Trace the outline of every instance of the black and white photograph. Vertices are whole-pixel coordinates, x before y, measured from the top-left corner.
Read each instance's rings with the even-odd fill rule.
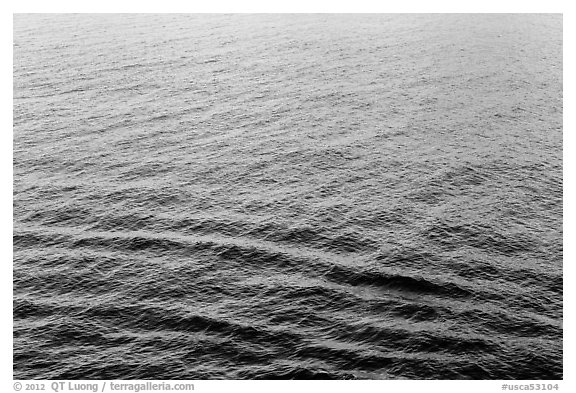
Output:
[[[564,378],[563,345],[563,13],[311,13],[13,13],[12,184],[12,374],[14,380],[163,380],[509,380],[509,389],[519,380],[542,381],[543,390],[556,391]]]

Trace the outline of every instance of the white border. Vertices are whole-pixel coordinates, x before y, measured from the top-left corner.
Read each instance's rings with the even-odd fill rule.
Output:
[[[16,13],[38,12],[43,13],[76,12],[88,13],[92,12],[171,13],[203,13],[207,12],[230,13],[250,13],[254,12],[263,13],[312,13],[316,12],[329,13],[457,13],[561,13],[565,12],[568,1],[562,0],[548,0],[544,1],[530,0],[523,1],[497,0],[488,0],[469,2],[458,0],[436,0],[432,1],[420,0],[387,1],[361,0],[294,0],[282,2],[259,0],[218,0],[204,1],[168,0],[156,1],[144,0],[140,1],[110,0],[102,0],[89,3],[71,0],[44,1],[40,0],[23,0],[11,2],[11,12]]]

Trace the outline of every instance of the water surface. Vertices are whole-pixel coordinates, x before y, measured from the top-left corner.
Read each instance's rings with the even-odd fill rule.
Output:
[[[113,15],[15,15],[14,20],[14,299],[14,379],[228,379],[262,378],[381,379],[562,379],[562,15]]]

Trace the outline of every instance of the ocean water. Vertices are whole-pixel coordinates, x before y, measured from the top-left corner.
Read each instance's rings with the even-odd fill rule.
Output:
[[[13,166],[13,295],[14,379],[562,379],[562,346],[563,287],[562,266],[562,15],[57,15],[14,15]]]

